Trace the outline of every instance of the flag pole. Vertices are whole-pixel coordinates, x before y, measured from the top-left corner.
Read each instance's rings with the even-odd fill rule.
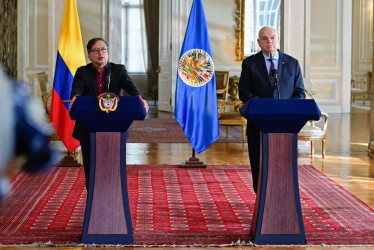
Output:
[[[192,150],[192,155],[189,159],[184,162],[182,162],[180,167],[185,168],[206,168],[207,166],[204,162],[200,161],[200,159],[195,156],[195,151],[193,147]]]

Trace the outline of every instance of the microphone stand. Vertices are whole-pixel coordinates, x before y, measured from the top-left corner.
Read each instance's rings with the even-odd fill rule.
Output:
[[[274,82],[274,85],[277,90],[277,94],[279,100],[280,98],[279,83],[278,74],[276,69],[272,69],[271,73],[273,82]]]
[[[279,83],[278,77],[275,77],[274,80],[274,84],[277,90],[278,99],[280,99]]]
[[[109,62],[107,64],[106,74],[107,90],[108,96],[109,98],[110,91],[111,75],[111,68]]]

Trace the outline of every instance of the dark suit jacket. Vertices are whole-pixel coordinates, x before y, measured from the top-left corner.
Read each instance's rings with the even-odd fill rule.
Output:
[[[253,98],[278,98],[276,94],[274,97],[274,87],[271,82],[268,74],[263,53],[260,52],[243,60],[242,65],[242,70],[238,87],[239,89],[239,97],[242,102],[245,103]],[[279,51],[278,69],[279,89],[281,99],[288,99],[292,98],[303,99],[305,98],[305,93],[302,74],[298,61],[294,58]],[[256,123],[248,120],[247,125],[247,135],[250,135],[252,129],[258,130]]]
[[[119,95],[122,89],[128,94],[132,96],[141,95],[140,91],[136,85],[130,77],[124,65],[111,63],[109,61],[105,72],[105,92],[110,92]],[[88,64],[77,69],[72,85],[71,95],[70,96],[71,98],[76,95],[83,96],[99,96],[97,83],[96,72],[91,62]],[[74,128],[73,135],[74,138],[81,141],[89,139],[89,131],[81,121],[77,121]],[[108,90],[108,82],[110,78],[109,91]]]

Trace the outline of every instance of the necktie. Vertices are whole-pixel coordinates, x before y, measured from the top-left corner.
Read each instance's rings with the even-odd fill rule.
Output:
[[[270,61],[271,65],[270,64],[269,74],[270,80],[273,85],[274,83],[272,75],[272,71],[275,70],[275,65],[274,67],[273,59],[271,58],[267,59]]]

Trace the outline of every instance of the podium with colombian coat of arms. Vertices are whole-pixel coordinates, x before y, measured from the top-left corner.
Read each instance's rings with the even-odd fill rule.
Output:
[[[82,236],[82,243],[95,244],[130,244],[134,243],[134,236],[128,194],[126,168],[126,132],[134,120],[145,120],[146,112],[141,101],[138,97],[112,97],[78,96],[70,112],[71,119],[83,121],[90,131],[91,147],[90,169],[92,174],[90,176]]]

